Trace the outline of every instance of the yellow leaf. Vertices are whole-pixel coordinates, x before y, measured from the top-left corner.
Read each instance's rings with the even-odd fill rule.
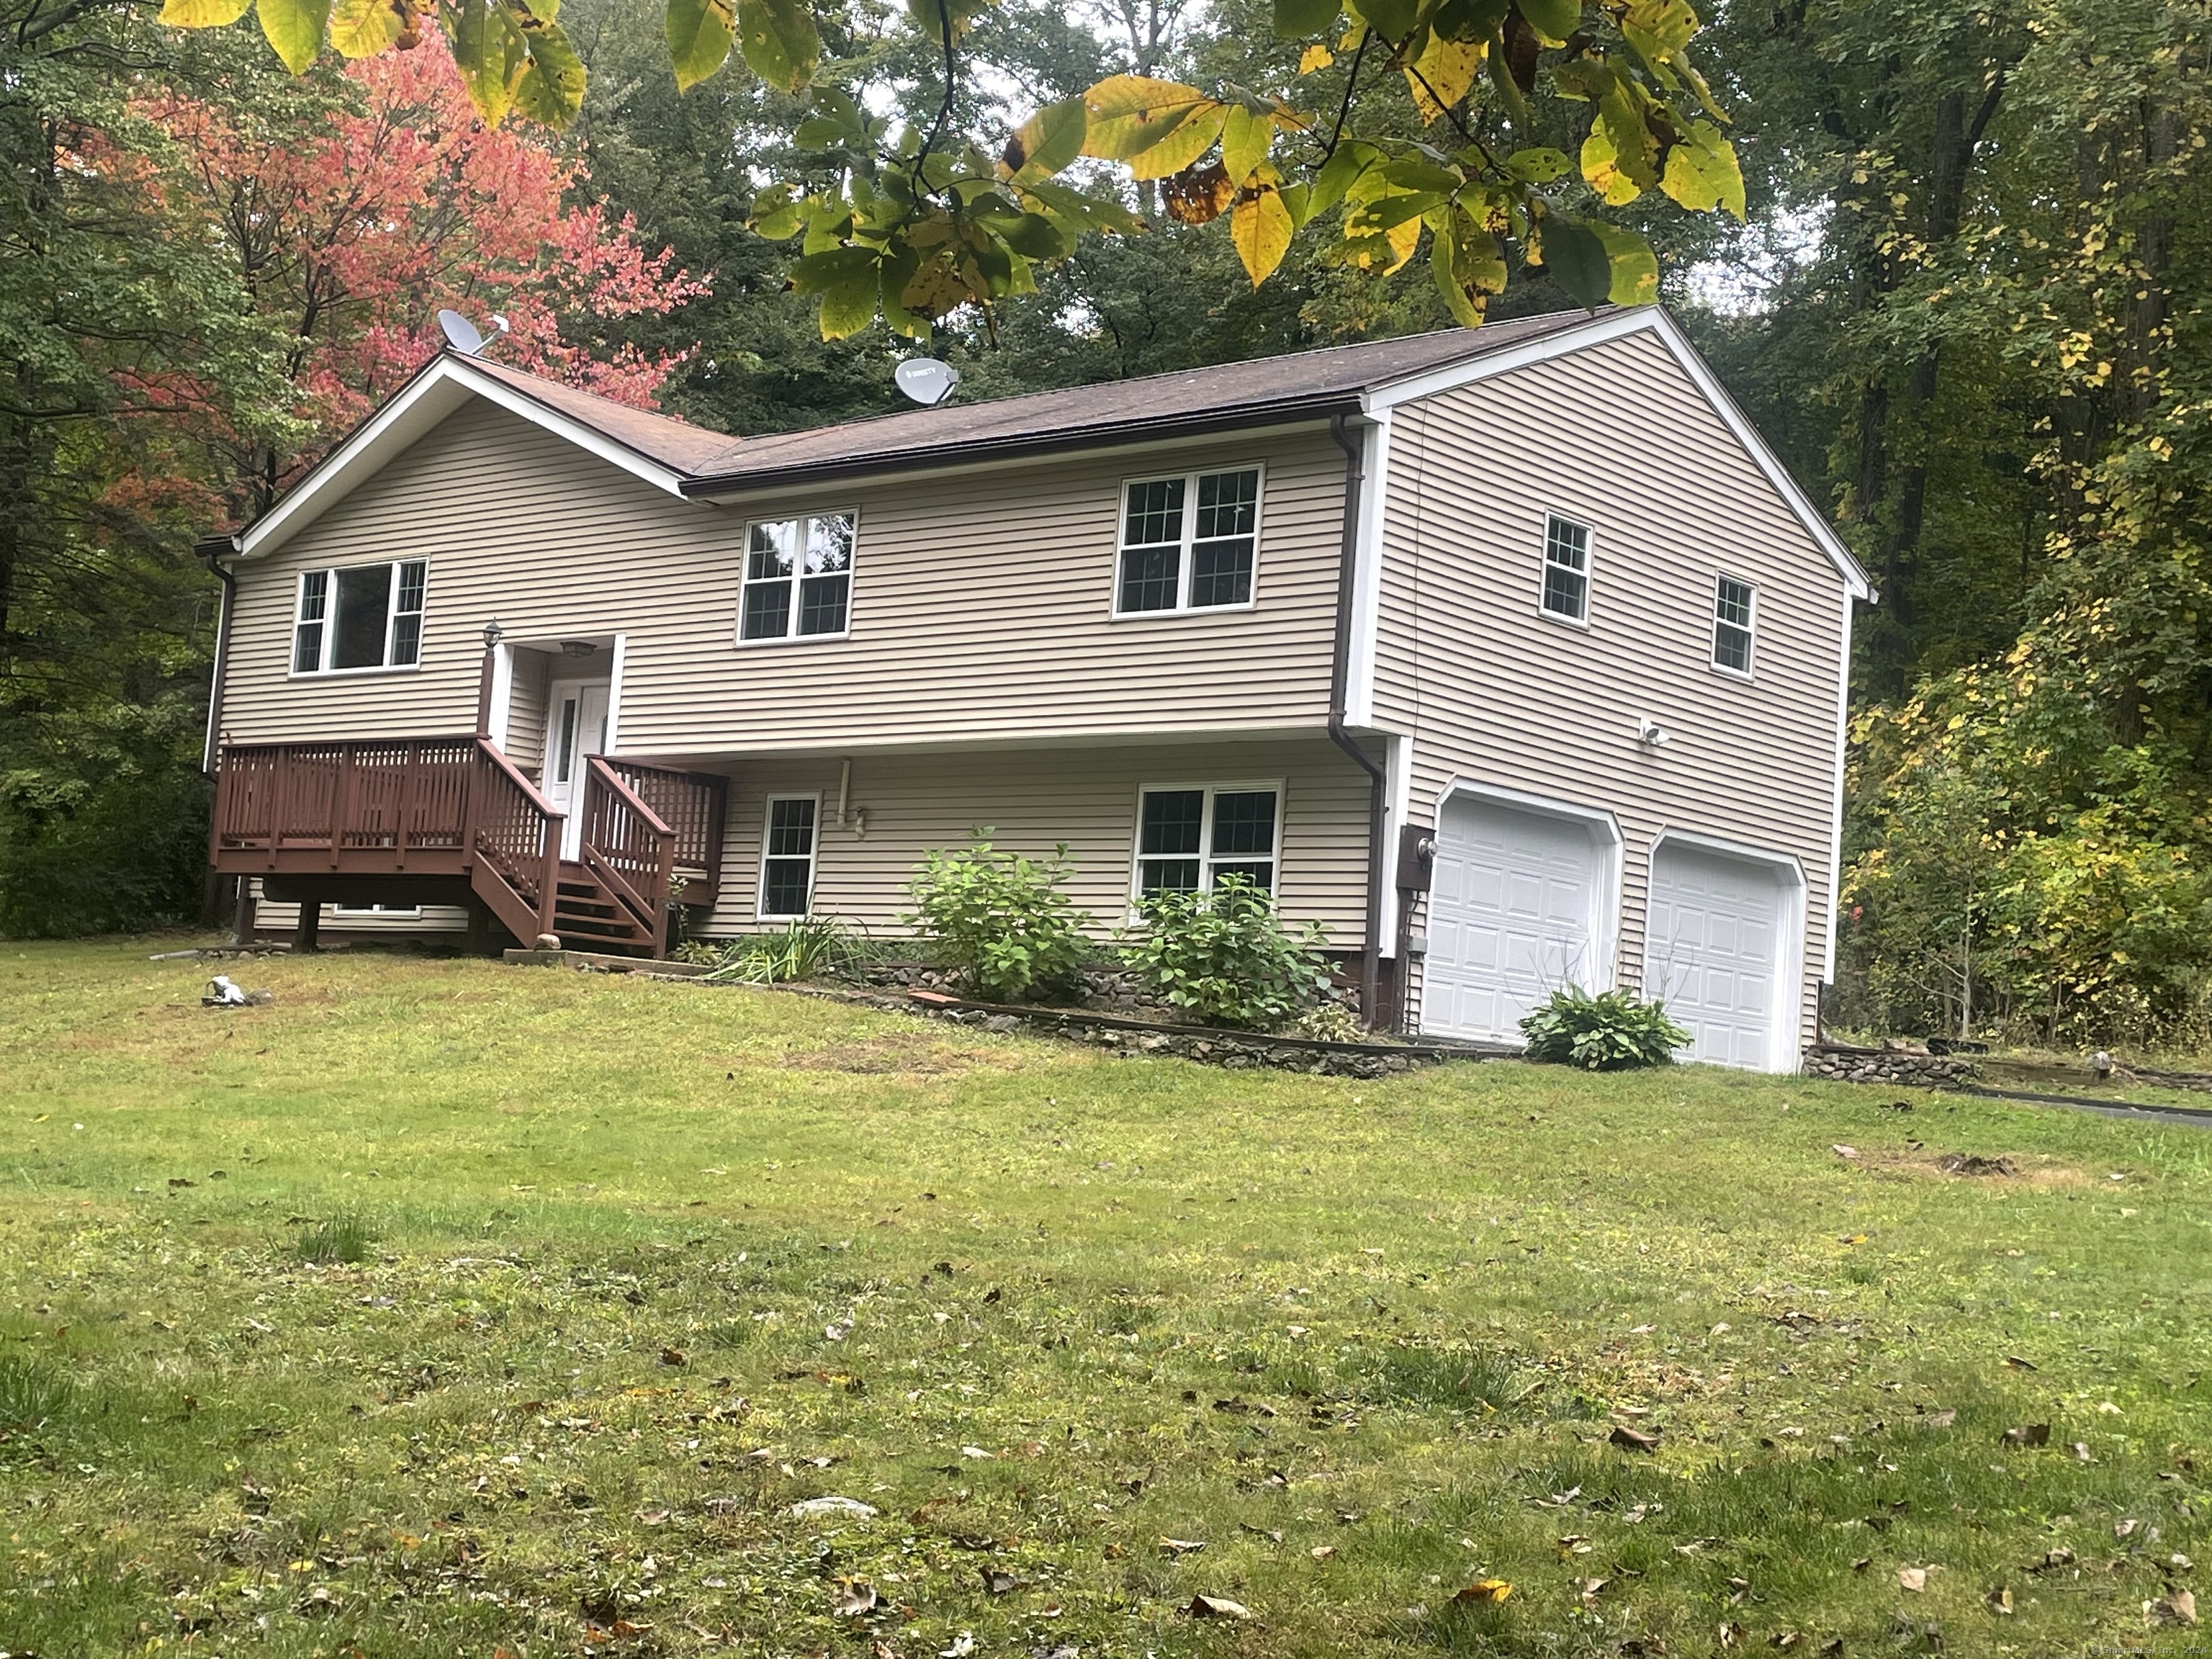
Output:
[[[1255,288],[1279,265],[1290,246],[1294,229],[1292,216],[1276,188],[1269,187],[1250,193],[1238,202],[1231,213],[1231,240]]]
[[[1504,1602],[1513,1592],[1513,1587],[1509,1582],[1494,1578],[1483,1578],[1468,1585],[1455,1594],[1453,1599],[1458,1601],[1486,1601],[1494,1604]]]
[[[1425,124],[1431,123],[1457,106],[1466,96],[1483,67],[1488,49],[1486,41],[1455,41],[1432,34],[1419,58],[1405,71],[1413,98]]]
[[[1092,86],[1084,94],[1086,124],[1082,155],[1126,163],[1162,143],[1179,128],[1210,112],[1218,117],[1224,106],[1192,87],[1152,77],[1125,75],[1112,76]],[[1148,177],[1179,171],[1201,149]]]
[[[157,21],[168,27],[191,28],[223,27],[237,21],[247,9],[250,0],[165,0]]]
[[[1230,179],[1242,185],[1267,158],[1276,132],[1272,116],[1255,115],[1241,105],[1226,110],[1222,140],[1222,163]]]
[[[401,32],[401,19],[390,0],[337,0],[331,9],[330,25],[331,44],[347,58],[361,58],[377,55],[392,47]]]
[[[1184,170],[1202,157],[1222,135],[1227,110],[1224,106],[1214,104],[1181,124],[1160,140],[1124,163],[1133,179],[1158,179]]]
[[[1312,73],[1329,66],[1335,61],[1334,56],[1324,44],[1315,43],[1306,46],[1301,57],[1297,73],[1302,76]]]
[[[1581,164],[1586,181],[1609,205],[1620,206],[1634,202],[1641,193],[1637,183],[1620,167],[1617,152],[1602,125],[1594,125],[1581,150]]]
[[[1668,197],[1692,211],[1705,211],[1722,206],[1741,222],[1746,216],[1745,186],[1734,150],[1726,137],[1709,122],[1695,121],[1668,153],[1662,187]]]
[[[1411,259],[1418,247],[1422,227],[1421,219],[1415,217],[1394,227],[1385,234],[1393,257],[1380,274],[1386,276],[1395,273]]]

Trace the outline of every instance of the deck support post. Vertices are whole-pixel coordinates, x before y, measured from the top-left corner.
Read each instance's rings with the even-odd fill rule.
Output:
[[[234,948],[246,948],[252,943],[256,915],[256,904],[252,876],[240,875],[236,878],[232,942]]]
[[[294,954],[315,953],[319,949],[319,934],[321,905],[320,901],[302,901],[298,907],[298,920],[295,930],[293,948]]]

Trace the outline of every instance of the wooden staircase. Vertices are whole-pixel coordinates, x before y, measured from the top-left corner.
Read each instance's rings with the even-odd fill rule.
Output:
[[[551,932],[559,937],[566,949],[651,957],[664,954],[663,942],[654,930],[649,930],[610,887],[599,882],[582,861],[563,860],[559,867]]]

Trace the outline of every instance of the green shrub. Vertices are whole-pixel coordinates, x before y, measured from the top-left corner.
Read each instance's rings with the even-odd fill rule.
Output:
[[[908,886],[916,909],[902,919],[916,928],[939,965],[950,971],[969,994],[997,1002],[1061,999],[1079,990],[1088,947],[1081,930],[1092,918],[1073,908],[1063,888],[1073,872],[1065,842],[1042,861],[994,848],[988,828],[976,830],[971,846],[958,852],[931,851]]]
[[[842,922],[829,917],[811,916],[793,921],[778,933],[740,941],[711,957],[720,964],[704,979],[757,984],[773,984],[848,972],[861,963],[865,953],[860,943]]]
[[[1239,876],[1224,876],[1209,893],[1164,892],[1150,896],[1139,903],[1140,929],[1127,940],[1128,962],[1146,991],[1195,1023],[1271,1031],[1317,1003],[1328,983],[1328,968],[1319,951],[1325,937],[1317,922],[1295,932],[1280,921],[1269,893]]]
[[[1642,1002],[1631,992],[1617,989],[1593,994],[1571,985],[1558,990],[1520,1022],[1528,1059],[1601,1072],[1671,1064],[1675,1050],[1692,1040],[1667,1016],[1661,1001]]]

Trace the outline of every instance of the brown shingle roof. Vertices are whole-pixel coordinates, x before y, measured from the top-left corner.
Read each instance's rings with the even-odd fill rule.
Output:
[[[681,475],[686,493],[720,493],[811,478],[970,459],[1110,440],[1160,436],[1316,416],[1350,405],[1369,390],[1510,348],[1588,322],[1590,313],[1572,310],[1413,336],[977,402],[909,409],[817,428],[738,439],[628,407],[485,359],[468,359],[469,366]]]
[[[1116,438],[1164,435],[1316,415],[1348,405],[1372,388],[1481,356],[1585,323],[1590,313],[1577,310],[1443,331],[973,403],[914,409],[826,428],[737,440],[687,488],[687,493],[745,489],[775,482],[966,459]]]
[[[463,358],[468,368],[483,374],[553,410],[676,472],[696,476],[732,447],[731,436],[653,412],[638,410],[480,356]]]

